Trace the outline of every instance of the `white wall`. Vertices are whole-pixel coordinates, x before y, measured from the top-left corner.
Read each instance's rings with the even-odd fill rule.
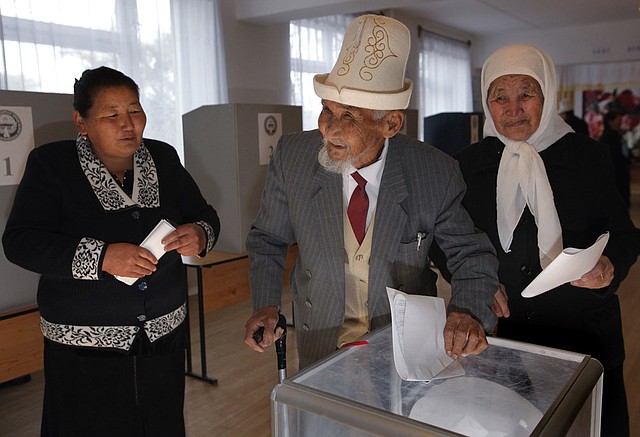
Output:
[[[427,21],[416,21],[414,17],[404,16],[395,10],[386,10],[387,14],[404,22],[412,32],[412,48],[407,67],[407,77],[415,81],[418,77],[418,25],[440,34],[462,40],[472,40],[472,65],[479,70],[487,57],[498,48],[510,43],[524,43],[536,45],[547,51],[558,65],[571,64],[640,60],[640,19],[535,32],[513,33],[484,38],[474,38],[462,32]],[[234,0],[220,0],[226,55],[229,101],[233,103],[256,103],[289,104],[289,34],[288,23],[256,24],[236,20],[236,5]],[[416,92],[412,98],[409,108],[418,108]]]
[[[621,22],[606,23],[532,32],[513,33],[484,38],[476,39],[472,47],[472,62],[475,68],[481,68],[484,61],[493,51],[505,45],[514,43],[531,44],[546,50],[558,65],[610,62],[640,60],[640,18]]]
[[[288,23],[264,25],[238,21],[236,17],[236,8],[234,0],[219,0],[225,48],[229,103],[284,104],[289,104],[289,28]]]

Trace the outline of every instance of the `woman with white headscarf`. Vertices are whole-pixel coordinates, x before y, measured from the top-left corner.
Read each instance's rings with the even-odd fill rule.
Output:
[[[487,233],[496,248],[500,262],[499,275],[501,286],[494,309],[500,318],[497,334],[502,337],[589,354],[598,359],[605,367],[602,427],[605,436],[629,435],[628,418],[622,369],[624,350],[619,302],[615,292],[637,258],[640,237],[615,186],[611,161],[606,147],[584,136],[575,134],[556,112],[556,77],[554,63],[544,51],[529,45],[509,45],[494,52],[484,64],[481,77],[483,106],[486,117],[483,140],[466,148],[457,156],[468,187],[464,202],[476,225]],[[520,293],[565,247],[585,248],[591,246],[599,235],[609,231],[609,242],[596,266],[580,279],[532,298],[523,298]]]

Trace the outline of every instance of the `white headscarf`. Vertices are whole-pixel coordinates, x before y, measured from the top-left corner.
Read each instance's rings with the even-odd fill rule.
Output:
[[[538,243],[541,266],[545,268],[563,249],[562,232],[551,189],[543,162],[538,154],[572,130],[557,113],[556,74],[554,63],[547,53],[533,46],[525,45],[509,45],[497,50],[488,58],[483,67],[481,79],[482,87],[482,101],[485,114],[484,136],[494,136],[499,138],[506,146],[502,155],[498,171],[497,184],[497,225],[500,242],[505,252],[509,252],[514,230],[518,223],[527,204],[535,218],[538,229]],[[513,141],[498,133],[487,104],[488,89],[494,80],[505,75],[528,75],[538,82],[543,92],[544,102],[539,128],[525,141]]]

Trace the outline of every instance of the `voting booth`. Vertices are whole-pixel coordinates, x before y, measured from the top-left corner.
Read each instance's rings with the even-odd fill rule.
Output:
[[[394,365],[391,325],[364,336],[365,344],[344,348],[277,385],[271,393],[272,417],[272,436],[456,436],[460,435],[481,436],[599,436],[602,387],[602,365],[590,356],[496,338],[489,338],[490,345],[482,354],[459,358],[458,362],[464,370],[464,376],[429,381],[405,381],[399,377]]]
[[[412,109],[404,109],[405,119],[402,127],[400,133],[416,139],[418,138],[418,110]]]
[[[22,177],[28,154],[33,148],[53,141],[75,139],[77,133],[71,116],[73,108],[73,95],[62,94],[0,90],[0,235],[4,231],[18,185]],[[36,294],[39,275],[24,269],[8,261],[3,250],[0,250],[0,356],[0,383],[11,380],[41,369],[43,357],[43,342],[39,324],[39,314],[36,304]]]
[[[471,144],[479,141],[483,138],[484,114],[480,112],[465,113],[459,112],[448,112],[432,115],[423,119],[424,137],[424,142],[433,145],[448,154],[453,155],[465,147]]]
[[[185,166],[198,185],[204,197],[216,209],[221,221],[221,232],[215,250],[242,254],[247,233],[259,209],[261,194],[264,186],[270,156],[282,134],[302,130],[302,108],[297,106],[262,104],[232,104],[226,104],[202,106],[183,115],[183,126]]]
[[[33,148],[53,141],[75,139],[77,134],[72,118],[73,104],[73,95],[0,90],[0,130],[3,138],[0,143],[0,234],[3,232],[9,215],[17,187],[21,179],[28,152]],[[35,304],[37,283],[40,276],[13,264],[5,258],[4,251],[0,250],[0,313]],[[21,159],[16,159],[19,151]]]

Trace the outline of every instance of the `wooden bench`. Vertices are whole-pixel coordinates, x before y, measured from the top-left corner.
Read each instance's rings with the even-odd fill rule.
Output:
[[[5,382],[42,369],[43,365],[43,336],[40,329],[40,315],[36,305],[0,314],[0,383]]]

